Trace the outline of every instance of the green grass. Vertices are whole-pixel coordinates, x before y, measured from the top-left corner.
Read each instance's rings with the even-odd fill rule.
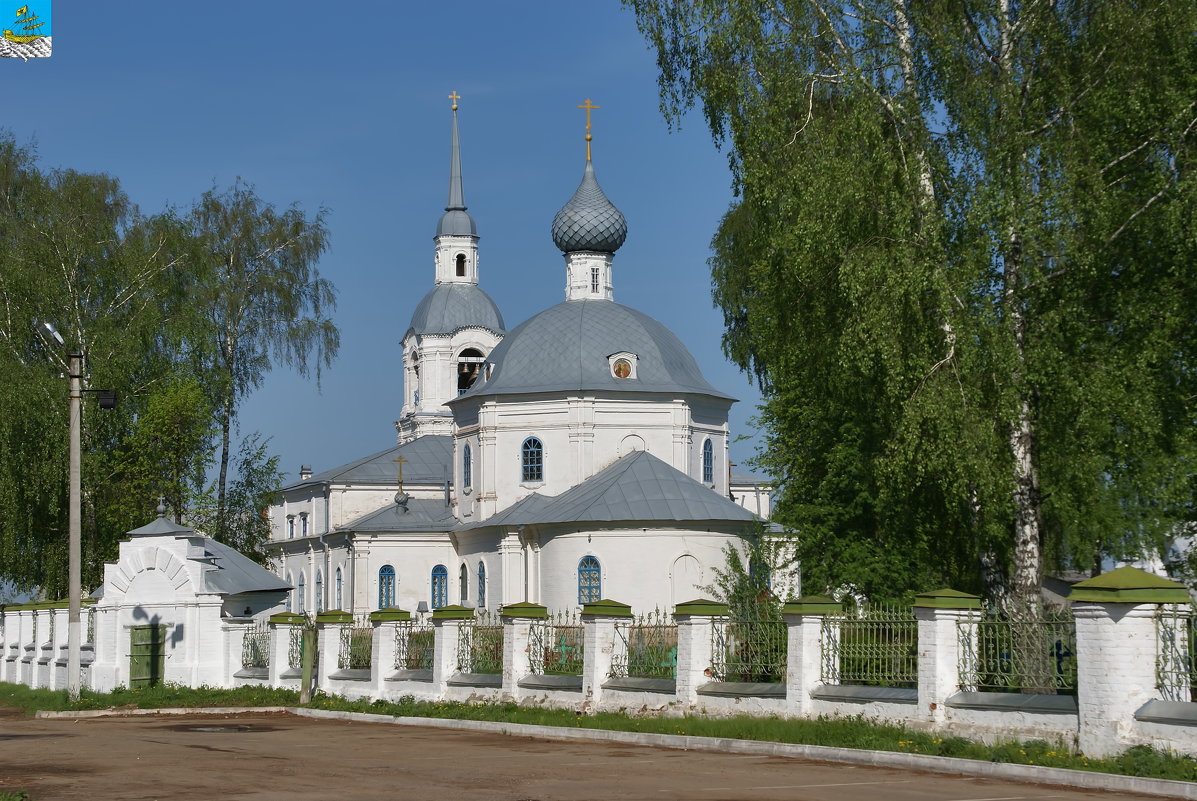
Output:
[[[0,801],[30,801],[30,796],[24,791],[19,791],[11,792],[0,790]]]
[[[1134,776],[1197,781],[1197,758],[1137,746],[1112,759],[1092,759],[1071,750],[1064,744],[1038,740],[987,745],[956,737],[940,737],[932,733],[912,731],[903,726],[880,724],[860,717],[804,719],[741,716],[732,718],[684,717],[635,717],[614,713],[579,715],[572,711],[519,706],[513,703],[470,704],[455,702],[427,702],[405,697],[396,702],[352,701],[319,693],[308,707],[411,717],[460,719],[579,728],[729,738],[936,755],[1003,763],[1039,765]],[[35,710],[94,709],[133,705],[140,708],[239,706],[297,706],[299,696],[293,691],[255,687],[224,690],[208,688],[191,689],[170,685],[134,690],[121,689],[108,694],[85,693],[72,705],[62,691],[32,690],[19,685],[0,683],[0,706],[17,707],[31,714]]]

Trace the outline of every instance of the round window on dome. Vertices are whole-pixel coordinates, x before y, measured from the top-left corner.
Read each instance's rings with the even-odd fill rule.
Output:
[[[612,372],[615,377],[619,379],[625,379],[631,377],[632,373],[632,364],[627,358],[620,358],[613,361]]]

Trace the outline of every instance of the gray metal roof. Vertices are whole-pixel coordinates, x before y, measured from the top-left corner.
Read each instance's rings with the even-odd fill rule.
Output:
[[[445,211],[438,224],[437,235],[461,235],[476,236],[476,227],[473,219],[466,211],[462,181],[456,107],[454,106],[452,120],[451,153],[451,169],[448,200]]]
[[[397,483],[398,467],[394,460],[401,455],[407,460],[404,466],[404,483],[409,484],[440,484],[445,480],[447,467],[451,464],[452,444],[451,437],[444,435],[425,435],[402,445],[398,445],[338,467],[317,474],[283,488],[288,489],[326,482],[349,484],[393,485]]]
[[[450,406],[464,398],[515,394],[591,390],[618,392],[691,393],[735,400],[707,383],[696,361],[679,339],[661,323],[638,311],[609,300],[573,300],[560,303],[532,317],[507,335],[487,358],[494,367],[490,380],[479,381],[465,394],[448,402]],[[609,356],[626,351],[637,355],[636,378],[617,379],[611,373]]]
[[[748,522],[756,519],[752,513],[645,451],[638,451],[629,454],[580,484],[555,497],[501,521],[503,513],[460,530],[467,530],[496,525],[600,522],[663,523],[726,521]]]
[[[409,499],[406,512],[399,505],[392,503],[360,517],[341,527],[341,531],[364,532],[414,531],[430,531],[443,532],[454,528],[457,522],[451,511],[442,498],[434,499]]]
[[[172,536],[189,540],[193,548],[197,543],[203,546],[203,561],[207,563],[202,575],[205,592],[224,594],[236,594],[248,592],[289,590],[292,586],[232,547],[198,533],[194,529],[176,524],[161,514],[151,523],[128,532],[131,537],[146,536]],[[200,555],[192,551],[187,558],[195,559]]]
[[[733,485],[770,485],[774,483],[767,478],[756,474],[742,471],[732,470],[730,476],[730,483]]]
[[[203,574],[206,589],[210,592],[228,594],[238,594],[248,592],[289,590],[292,586],[230,546],[205,537],[202,543],[207,555],[213,557],[211,565]]]
[[[459,329],[469,327],[482,327],[501,334],[505,331],[502,316],[493,300],[477,285],[469,283],[443,283],[435,286],[421,301],[413,314],[409,330],[418,334],[450,334]]]
[[[495,526],[514,526],[530,524],[538,520],[543,509],[552,502],[554,498],[536,493],[532,493],[506,509],[482,521],[471,521],[460,526],[457,530],[464,531]]]
[[[624,243],[627,235],[627,224],[623,214],[608,200],[597,181],[591,161],[587,159],[583,179],[572,197],[555,215],[551,230],[554,243],[564,252],[593,251],[613,253]]]

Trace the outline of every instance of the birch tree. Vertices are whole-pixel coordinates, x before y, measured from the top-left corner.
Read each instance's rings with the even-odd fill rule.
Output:
[[[778,517],[799,530],[805,586],[854,584],[869,592],[891,593],[941,582],[1027,603],[1038,595],[1045,567],[1092,570],[1105,557],[1129,557],[1156,546],[1193,513],[1193,254],[1192,219],[1197,10],[1191,3],[844,0],[626,0],[659,60],[663,110],[675,124],[697,103],[728,157],[737,198],[713,239],[714,295],[726,321],[725,349],[762,384],[766,444],[761,463],[781,478]]]

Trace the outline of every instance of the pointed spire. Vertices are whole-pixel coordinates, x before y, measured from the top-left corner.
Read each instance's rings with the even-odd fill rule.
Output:
[[[453,100],[452,111],[452,123],[451,168],[448,203],[444,210],[448,211],[459,210],[463,211],[467,208],[464,202],[464,196],[460,158],[456,100],[460,98],[455,91],[448,97]]]
[[[452,102],[451,166],[448,199],[444,214],[441,218],[437,228],[437,236],[445,235],[460,236],[477,236],[476,227],[472,217],[468,214],[464,199],[457,117],[457,101],[461,97],[454,91],[448,96]]]

